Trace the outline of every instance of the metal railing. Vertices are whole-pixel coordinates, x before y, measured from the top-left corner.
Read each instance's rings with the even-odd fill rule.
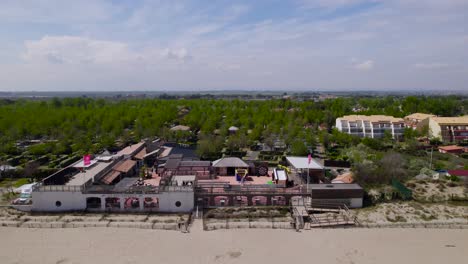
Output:
[[[82,192],[83,190],[83,186],[78,186],[58,185],[46,185],[38,184],[33,187],[33,192]]]

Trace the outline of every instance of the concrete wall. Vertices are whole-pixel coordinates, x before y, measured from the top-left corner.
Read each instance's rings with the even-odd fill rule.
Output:
[[[313,199],[313,202],[332,203],[341,204],[345,204],[350,208],[362,208],[363,204],[363,198],[350,198],[346,199]]]
[[[194,206],[194,192],[166,192],[158,194],[159,202],[159,207],[161,212],[189,212],[193,210]],[[176,206],[176,202],[180,202],[180,206]]]
[[[107,194],[84,194],[80,192],[32,192],[32,198],[33,202],[31,210],[34,211],[55,212],[66,211],[78,211],[87,209],[87,198],[92,197],[96,197],[101,199],[101,208],[94,208],[93,211],[105,211],[105,197],[115,197],[120,198],[122,202],[127,198],[132,197],[139,198],[141,202],[140,208],[123,210],[123,206],[120,211],[124,212],[127,211],[132,212],[143,211],[143,201],[144,197],[154,197],[158,198],[159,204],[158,208],[153,209],[150,211],[159,212],[170,212],[174,213],[181,212],[191,212],[194,207],[194,192],[166,192],[158,194],[149,195],[135,194],[117,194],[113,195]],[[61,206],[56,206],[58,201]]]
[[[50,212],[57,211],[67,211],[86,210],[86,197],[80,192],[32,192],[32,201],[33,199],[32,211],[46,211]],[[59,201],[60,206],[56,206]]]
[[[342,132],[343,132],[342,129],[343,129],[342,126],[341,118],[337,118],[336,120],[336,124],[335,125],[338,130]]]
[[[429,134],[431,138],[438,138],[443,141],[441,133],[441,128],[439,124],[432,119],[430,117],[428,121],[429,130]]]

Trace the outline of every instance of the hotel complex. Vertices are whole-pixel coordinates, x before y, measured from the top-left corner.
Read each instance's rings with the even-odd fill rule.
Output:
[[[404,119],[381,115],[350,115],[341,117],[336,119],[336,128],[340,131],[352,135],[361,137],[382,138],[387,133],[391,135],[394,139],[398,140],[402,138],[405,127],[416,129],[422,131],[425,126],[428,130],[428,137],[432,139],[437,138],[446,143],[459,143],[468,141],[468,116],[452,117],[439,117],[431,114],[419,113],[415,113],[405,117]]]
[[[401,118],[396,118],[391,116],[377,115],[372,115],[368,116],[364,115],[348,115],[336,119],[336,128],[340,131],[348,134],[357,136],[361,137],[378,138],[384,138],[385,133],[389,133],[393,138],[398,140],[402,138],[405,125],[405,121]]]
[[[468,142],[468,116],[462,116],[460,117],[430,117],[422,121],[421,124],[423,126],[428,126],[429,138],[439,138],[442,142],[447,143],[453,143]]]
[[[404,118],[405,122],[407,127],[410,127],[414,129],[418,129],[419,128],[422,121],[427,119],[428,118],[432,117],[436,117],[435,115],[422,113],[414,113],[405,117]]]

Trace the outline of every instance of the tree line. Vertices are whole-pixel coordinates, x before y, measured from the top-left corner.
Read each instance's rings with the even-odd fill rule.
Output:
[[[39,154],[44,152],[48,153],[65,154],[78,151],[92,152],[115,147],[116,143],[126,144],[148,137],[158,136],[164,138],[174,138],[174,134],[169,131],[170,126],[181,124],[189,126],[201,142],[206,145],[210,142],[222,144],[227,136],[229,146],[238,147],[260,140],[270,142],[277,138],[284,140],[287,144],[303,151],[303,142],[313,144],[316,139],[312,134],[318,131],[319,126],[324,127],[329,135],[324,137],[335,138],[340,137],[331,130],[336,118],[348,114],[382,114],[400,117],[416,112],[422,112],[445,116],[454,116],[466,114],[467,100],[461,96],[431,97],[421,96],[389,97],[351,97],[332,99],[321,101],[297,101],[285,99],[265,100],[173,99],[143,99],[113,100],[82,98],[55,98],[47,100],[0,100],[0,154],[13,154],[18,152],[16,142],[23,140],[42,139],[57,140],[32,149]],[[229,126],[237,126],[240,132],[235,135],[228,135]],[[220,151],[215,143],[209,151]]]

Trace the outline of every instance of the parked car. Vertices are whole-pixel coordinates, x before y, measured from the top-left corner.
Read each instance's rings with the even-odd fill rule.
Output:
[[[31,201],[31,194],[29,193],[21,193],[19,198],[15,199],[13,202],[13,204],[29,204]]]

